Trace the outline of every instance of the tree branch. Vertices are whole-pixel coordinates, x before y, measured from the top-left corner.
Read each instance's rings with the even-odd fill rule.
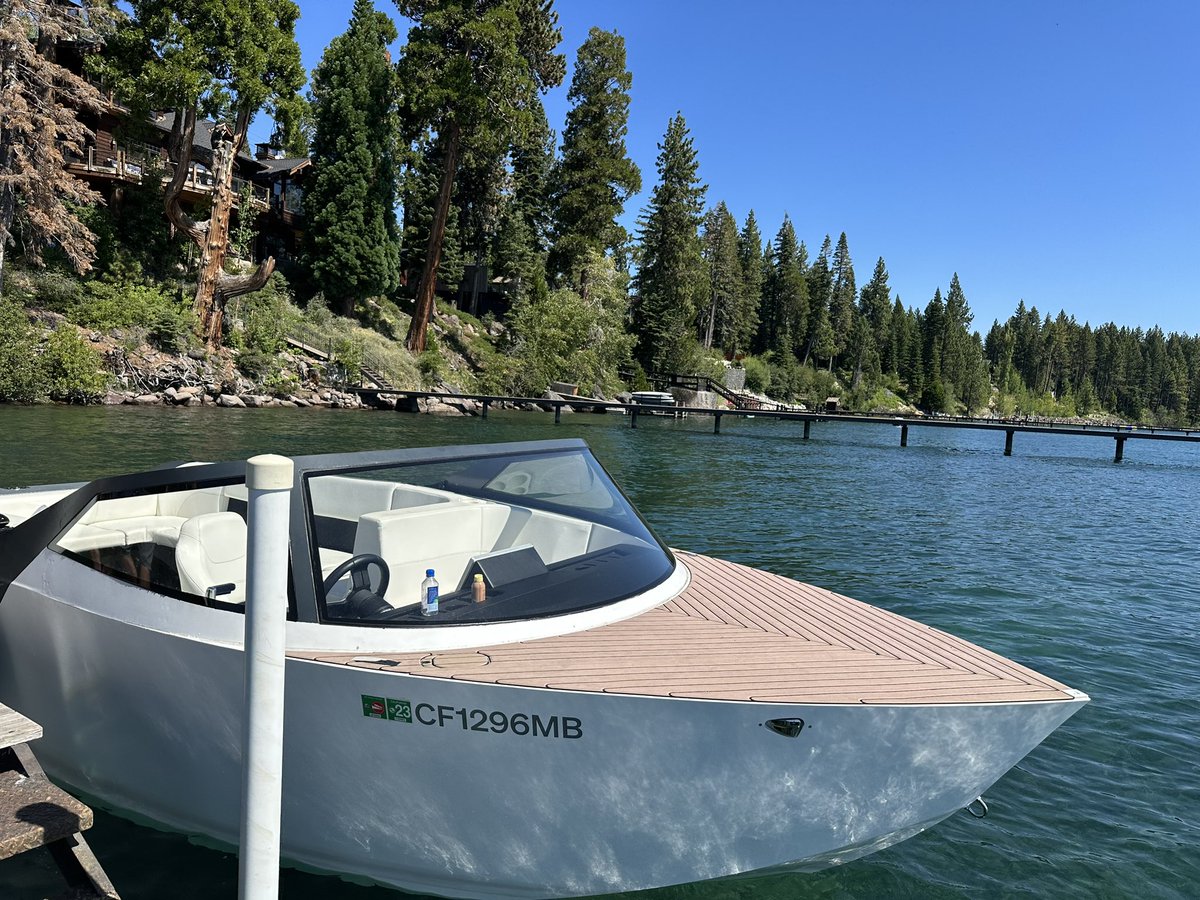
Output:
[[[164,204],[166,215],[174,227],[188,236],[193,242],[202,247],[207,229],[197,223],[183,211],[180,201],[180,196],[191,165],[191,156],[196,127],[196,111],[193,106],[185,110],[176,108],[169,146],[169,153],[175,166],[172,178],[165,191]]]

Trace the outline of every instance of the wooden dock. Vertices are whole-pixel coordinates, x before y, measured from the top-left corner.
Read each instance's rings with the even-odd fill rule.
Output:
[[[1130,440],[1149,440],[1200,443],[1200,432],[1125,425],[1071,425],[1022,421],[1011,419],[980,419],[910,415],[881,415],[808,411],[693,407],[675,406],[673,412],[697,417],[712,416],[714,433],[720,434],[724,418],[756,418],[803,422],[803,439],[809,440],[813,423],[835,422],[862,425],[885,425],[899,428],[899,446],[908,447],[909,428],[943,428],[980,430],[1004,434],[1004,455],[1012,456],[1014,437],[1017,433],[1079,436],[1111,440],[1115,442],[1114,462],[1123,461],[1126,442]],[[424,398],[453,402],[467,400],[479,404],[481,417],[486,419],[490,408],[505,405],[524,407],[532,405],[555,414],[555,425],[560,423],[563,408],[601,412],[617,411],[628,415],[631,428],[637,428],[639,417],[655,414],[655,407],[571,396],[547,397],[524,397],[368,388],[357,388],[354,392],[369,398],[383,394],[415,400]]]
[[[43,736],[41,726],[0,703],[0,860],[43,847],[47,848],[59,869],[73,898],[94,898],[98,900],[119,900],[119,896],[81,834],[93,824],[92,810],[49,781],[27,743]]]

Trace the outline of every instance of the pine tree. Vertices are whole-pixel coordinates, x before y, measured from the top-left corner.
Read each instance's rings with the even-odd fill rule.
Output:
[[[403,211],[402,221],[401,262],[402,279],[410,285],[418,284],[423,271],[444,171],[445,143],[444,136],[429,136],[408,154],[400,183],[400,194]],[[442,248],[438,258],[437,281],[447,284],[458,284],[463,277],[465,258],[459,238],[457,205],[450,204],[443,228]]]
[[[545,118],[544,110],[539,110],[538,120],[525,139],[514,145],[511,155],[510,176],[499,227],[492,253],[495,274],[514,280],[518,297],[532,290],[543,296],[547,290],[546,267],[551,212],[549,191],[555,138]]]
[[[973,317],[956,273],[952,277],[949,291],[946,296],[942,343],[942,376],[960,392],[967,379],[975,375],[975,362],[972,355],[970,327]]]
[[[578,51],[568,99],[571,104],[563,134],[562,157],[553,174],[554,244],[549,263],[552,274],[579,288],[581,264],[591,253],[608,251],[621,262],[629,235],[617,221],[629,197],[641,190],[641,170],[628,157],[625,144],[632,77],[627,69],[624,38],[616,33],[593,27]]]
[[[836,348],[835,355],[839,355],[850,345],[857,294],[854,271],[848,247],[847,235],[842,231],[834,253],[831,271],[832,279],[830,301],[830,323],[833,330]]]
[[[314,74],[312,91],[315,128],[313,142],[313,171],[305,194],[309,270],[334,310],[344,315],[352,315],[356,301],[393,291],[399,284],[399,234],[394,211],[397,201],[395,77],[386,47],[398,37],[395,26],[386,15],[375,10],[371,0],[356,0],[347,32],[332,40]]]
[[[395,0],[400,13],[414,23],[398,67],[408,132],[429,128],[437,132],[442,149],[439,188],[433,210],[414,313],[406,343],[412,353],[425,350],[426,331],[433,312],[436,280],[464,138],[481,146],[511,146],[534,128],[533,101],[544,91],[561,83],[564,72],[564,57],[554,52],[562,37],[551,0]]]
[[[77,118],[80,111],[101,109],[99,89],[58,63],[56,57],[59,44],[94,42],[106,20],[108,4],[93,0],[83,0],[72,5],[50,0],[11,0],[0,5],[0,289],[3,285],[6,249],[15,244],[14,231],[21,232],[28,257],[40,264],[42,247],[56,244],[78,272],[89,270],[95,249],[95,236],[79,219],[72,207],[99,202],[100,195],[65,171],[66,154],[81,156],[90,133]]]
[[[736,353],[742,304],[745,298],[736,222],[722,201],[704,217],[703,256],[708,269],[709,303],[701,319],[704,347],[711,348],[715,342],[729,357]]]
[[[888,275],[884,260],[881,256],[877,262],[871,279],[861,292],[859,309],[871,327],[873,341],[878,348],[886,348],[890,327],[891,305]]]
[[[749,352],[758,326],[758,319],[765,281],[762,263],[762,240],[753,210],[751,209],[739,237],[738,250],[742,269],[743,295],[735,338],[734,354]]]
[[[810,314],[807,329],[802,362],[806,363],[817,356],[832,358],[832,353],[816,353],[816,347],[819,340],[825,348],[832,342],[836,353],[836,342],[830,322],[829,311],[832,295],[832,275],[830,267],[832,244],[830,237],[826,235],[816,259],[809,269],[807,276],[807,284],[809,292]],[[823,329],[828,329],[828,332],[817,333]]]
[[[643,366],[651,373],[675,371],[686,362],[695,317],[705,295],[704,268],[698,231],[702,219],[706,186],[699,181],[697,155],[682,115],[678,113],[669,123],[657,160],[658,182],[640,222],[640,265],[637,276],[638,301],[634,309],[633,325],[638,341],[637,354]]]
[[[773,251],[774,268],[766,286],[771,299],[772,329],[769,338],[769,348],[781,354],[794,354],[800,346],[807,328],[809,313],[809,300],[804,263],[791,219],[786,215],[775,240]]]

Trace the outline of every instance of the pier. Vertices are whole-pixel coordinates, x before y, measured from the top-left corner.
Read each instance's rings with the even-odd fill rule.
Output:
[[[41,726],[0,703],[0,860],[43,847],[48,849],[73,897],[91,900],[119,900],[119,896],[80,832],[91,827],[93,818],[90,808],[64,792],[49,781],[27,743],[43,736]]]
[[[519,407],[534,406],[554,414],[555,424],[559,424],[564,406],[574,411],[619,412],[628,416],[631,428],[638,428],[639,417],[681,415],[713,418],[713,434],[720,434],[724,418],[758,418],[803,422],[803,439],[810,439],[813,424],[833,422],[863,425],[887,425],[899,428],[899,447],[908,447],[909,428],[940,428],[982,430],[1004,434],[1003,454],[1013,456],[1015,434],[1048,434],[1100,438],[1114,441],[1114,463],[1123,461],[1126,441],[1149,440],[1200,443],[1200,432],[1125,425],[1074,425],[1020,421],[1013,419],[982,419],[959,417],[866,414],[759,408],[662,407],[564,395],[553,397],[525,397],[369,388],[358,388],[353,391],[366,398],[376,399],[382,393],[412,401],[412,407],[397,402],[398,411],[416,411],[415,404],[418,399],[432,399],[450,403],[468,401],[479,405],[481,419],[487,419],[490,408],[503,405]]]

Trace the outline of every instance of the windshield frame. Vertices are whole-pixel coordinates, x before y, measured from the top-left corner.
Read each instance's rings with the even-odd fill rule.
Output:
[[[580,439],[464,445],[294,457],[296,469],[291,525],[293,545],[294,579],[299,620],[340,628],[351,627],[384,628],[405,630],[418,627],[464,627],[490,623],[433,621],[425,622],[379,622],[330,618],[325,613],[325,598],[319,578],[321,569],[309,480],[329,475],[349,475],[382,469],[391,469],[439,462],[465,462],[477,459],[580,453],[606,477],[613,491],[665,557],[667,564],[662,576],[633,593],[608,598],[587,608],[602,608],[648,591],[670,578],[678,564],[673,554],[584,441]],[[542,508],[560,513],[549,503]],[[577,610],[560,613],[567,616]]]

